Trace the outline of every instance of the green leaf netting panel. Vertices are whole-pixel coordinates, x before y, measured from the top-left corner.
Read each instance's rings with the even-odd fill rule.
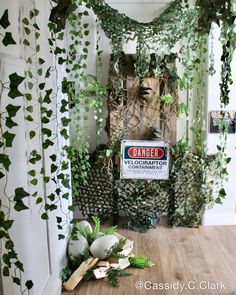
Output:
[[[158,221],[159,213],[168,213],[169,203],[168,189],[166,189],[167,181],[162,181],[130,180],[116,180],[116,187],[118,194],[118,209],[121,213],[129,218],[128,227],[136,230],[143,231],[153,227]]]
[[[115,210],[114,197],[113,199],[114,190],[111,179],[109,177],[106,171],[106,169],[102,169],[100,165],[93,165],[88,173],[87,184],[81,183],[78,190],[79,196],[75,201],[83,215],[86,216],[96,215],[104,217],[108,217],[113,215]]]
[[[172,225],[180,226],[197,227],[201,222],[202,216],[208,204],[213,203],[213,189],[215,184],[210,174],[210,166],[215,164],[215,157],[211,156],[206,156],[204,159],[192,153],[187,153],[175,160],[172,166],[170,188],[171,199],[170,208],[170,221]]]

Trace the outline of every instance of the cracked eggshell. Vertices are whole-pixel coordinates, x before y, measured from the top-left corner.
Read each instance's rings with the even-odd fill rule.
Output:
[[[79,233],[77,233],[77,236],[78,240],[74,240],[70,239],[69,241],[68,248],[68,254],[76,257],[80,256],[85,250],[89,248],[89,245],[87,239]]]
[[[106,235],[98,238],[92,243],[90,247],[90,251],[94,257],[98,257],[101,260],[105,259],[107,256],[106,250],[107,251],[108,251],[118,242],[118,238],[116,236],[112,235]]]
[[[78,224],[81,229],[85,229],[91,233],[92,233],[92,228],[89,222],[85,220],[83,220],[78,223]]]

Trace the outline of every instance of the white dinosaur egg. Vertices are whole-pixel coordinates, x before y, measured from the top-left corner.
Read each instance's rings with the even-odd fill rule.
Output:
[[[78,223],[78,224],[81,229],[84,229],[91,233],[92,232],[92,228],[89,222],[85,220],[83,220]]]
[[[78,240],[74,240],[70,239],[69,242],[68,247],[68,251],[69,255],[71,255],[77,257],[81,255],[85,250],[89,248],[89,245],[87,239],[79,233],[77,233],[77,236]]]
[[[94,257],[98,257],[101,260],[105,259],[107,256],[107,251],[108,251],[118,242],[118,238],[116,236],[112,235],[105,235],[98,238],[94,241],[90,247],[90,251]]]

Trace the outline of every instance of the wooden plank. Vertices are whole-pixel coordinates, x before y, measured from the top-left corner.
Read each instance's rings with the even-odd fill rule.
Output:
[[[68,280],[68,281],[63,284],[64,288],[69,291],[75,290],[74,289],[83,278],[83,277],[90,268],[91,268],[98,262],[98,258],[94,258],[92,257],[83,262],[71,276]]]

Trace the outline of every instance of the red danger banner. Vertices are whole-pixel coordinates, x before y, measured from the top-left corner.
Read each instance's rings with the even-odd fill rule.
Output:
[[[136,158],[153,159],[151,158],[159,159],[163,157],[164,156],[164,152],[162,148],[156,148],[152,147],[148,148],[140,147],[130,147],[128,151],[128,155],[132,158]]]
[[[140,141],[134,140],[132,141],[124,140],[121,145],[122,153],[121,178],[132,179],[169,179],[169,145],[163,142],[147,141]]]

